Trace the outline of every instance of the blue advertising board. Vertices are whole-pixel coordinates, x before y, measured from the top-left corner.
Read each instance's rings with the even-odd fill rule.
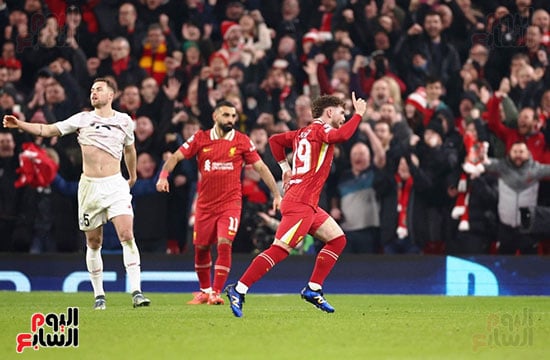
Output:
[[[475,256],[462,258],[450,256],[417,256],[353,255],[343,254],[324,285],[329,293],[355,294],[408,294],[425,295],[482,296],[550,295],[550,258],[541,256]],[[83,254],[30,255],[23,254],[0,254],[0,290],[17,291],[61,291],[66,292],[91,291]],[[142,254],[142,288],[148,292],[189,292],[198,290],[198,284],[194,269],[193,255],[162,255]],[[302,288],[309,278],[315,260],[314,256],[291,256],[276,267],[254,286],[254,293],[296,293]],[[105,291],[128,291],[129,286],[120,254],[103,255]],[[229,282],[235,281],[244,271],[252,259],[252,255],[238,254],[234,256]]]

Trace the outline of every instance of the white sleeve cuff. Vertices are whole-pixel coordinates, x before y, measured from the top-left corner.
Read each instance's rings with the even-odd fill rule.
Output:
[[[279,165],[283,173],[284,173],[291,170],[290,166],[286,160],[281,160],[283,161],[278,162]]]

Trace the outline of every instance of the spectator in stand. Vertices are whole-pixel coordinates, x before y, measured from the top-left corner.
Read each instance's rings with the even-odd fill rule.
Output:
[[[331,199],[331,216],[339,222],[347,237],[347,241],[344,252],[353,253],[378,253],[380,249],[380,204],[373,186],[376,172],[385,167],[385,152],[380,141],[377,137],[368,123],[360,124],[359,130],[367,135],[373,154],[371,158],[371,149],[363,142],[357,142],[351,147],[350,154],[351,168],[343,172],[339,177],[337,184],[337,196]]]
[[[415,148],[415,152],[419,159],[419,169],[425,174],[424,186],[415,192],[416,217],[413,221],[418,225],[418,239],[423,241],[424,254],[440,254],[444,253],[445,244],[450,240],[451,219],[450,215],[451,207],[451,200],[448,194],[448,177],[453,169],[449,161],[448,149],[444,146],[445,132],[440,120],[436,118],[429,122],[424,132],[422,141],[419,141]]]
[[[183,45],[187,41],[192,41],[197,44],[204,59],[207,60],[210,56],[216,49],[212,40],[209,33],[206,33],[198,19],[190,18],[184,22],[181,27],[181,41]],[[204,26],[204,29],[210,29],[211,31],[211,26]]]
[[[475,119],[468,123],[465,128],[464,143],[466,148],[471,150],[466,152],[462,167],[464,171],[456,188],[457,198],[455,205],[451,214],[453,218],[458,220],[458,232],[447,244],[446,250],[448,254],[489,254],[491,243],[495,241],[494,236],[497,232],[497,226],[498,222],[497,209],[498,194],[496,177],[483,173],[482,163],[487,150],[481,141],[488,139],[487,134],[480,119]]]
[[[541,44],[548,49],[550,46],[550,14],[546,10],[542,9],[538,9],[533,12],[532,19],[532,24],[540,28],[542,33]]]
[[[536,254],[539,239],[536,235],[521,232],[521,217],[520,208],[529,208],[537,206],[537,198],[540,179],[550,176],[550,165],[544,165],[532,159],[527,143],[518,141],[513,143],[509,149],[508,156],[504,159],[489,159],[484,169],[489,173],[494,173],[499,177],[498,186],[498,200],[499,228],[497,236],[499,254],[512,255],[517,253],[526,254]]]
[[[527,29],[525,36],[525,52],[529,57],[530,63],[535,69],[539,69],[539,71],[543,71],[546,66],[548,66],[549,60],[549,53],[547,47],[542,44],[542,40],[543,34],[541,28],[535,25],[530,25]]]
[[[285,34],[291,34],[299,39],[304,35],[309,28],[309,22],[306,18],[311,14],[307,14],[308,11],[302,11],[301,1],[297,0],[281,0],[280,18],[274,19],[269,19],[272,21],[268,21],[268,25],[274,28],[276,36],[279,37]],[[274,12],[267,12],[263,11],[263,16],[273,16]]]
[[[241,27],[238,22],[228,21],[223,21],[220,28],[223,40],[221,47],[218,51],[224,55],[228,62],[228,64],[232,64],[236,62],[242,63],[246,66],[248,66],[256,55],[254,47],[252,43],[246,43]]]
[[[159,0],[149,0],[147,1],[139,2],[135,3],[137,7],[138,19],[143,22],[143,23],[146,28],[153,24],[158,23],[161,16],[165,16],[169,12],[165,1]]]
[[[147,76],[147,72],[142,68],[140,67],[135,58],[131,56],[131,51],[130,44],[126,38],[122,37],[117,37],[112,40],[110,49],[111,53],[109,57],[101,61],[100,65],[97,71],[99,76],[105,76],[110,75],[114,76],[119,87],[123,88],[128,85],[138,85]]]
[[[260,11],[258,10],[254,10],[249,13],[244,13],[239,19],[239,23],[243,35],[243,39],[246,45],[244,46],[255,50],[255,58],[258,58],[272,47],[271,30],[267,26]]]
[[[113,38],[122,37],[126,38],[130,46],[130,54],[135,61],[139,57],[143,38],[145,37],[146,32],[142,21],[138,19],[136,7],[133,3],[125,1],[119,6],[117,18],[117,23],[113,32]]]
[[[516,85],[511,87],[509,94],[510,97],[514,102],[518,108],[531,107],[536,107],[536,99],[540,98],[542,91],[544,85],[540,77],[544,75],[540,71],[536,70],[530,65],[524,65],[517,71],[517,81]]]
[[[494,95],[489,101],[487,105],[487,119],[489,129],[500,139],[505,143],[506,153],[509,154],[512,145],[519,141],[524,141],[533,160],[544,163],[550,163],[550,160],[544,135],[538,128],[538,120],[535,116],[535,110],[529,107],[525,108],[520,111],[516,129],[508,127],[502,123],[499,106],[501,99],[498,95]]]
[[[181,81],[182,85],[181,91],[184,91],[187,86],[190,82],[195,76],[199,75],[201,69],[205,64],[204,54],[202,54],[198,43],[194,41],[188,40],[182,44],[182,48],[183,54],[182,61],[180,66],[177,70],[175,76]],[[181,92],[180,95],[184,95]]]
[[[15,43],[11,41],[6,41],[2,46],[2,51],[0,61],[0,67],[6,67],[8,71],[7,81],[14,84],[17,84],[21,78],[22,74],[22,65],[19,59],[15,55]]]
[[[373,83],[378,79],[385,77],[389,77],[393,79],[398,83],[400,92],[405,93],[406,89],[406,85],[396,74],[391,71],[389,61],[383,51],[378,50],[373,52],[367,60],[368,64],[360,72],[362,79],[361,84],[365,93],[371,93]]]
[[[147,152],[151,156],[153,156],[155,161],[159,161],[161,158],[163,149],[160,136],[154,123],[149,117],[141,115],[135,119],[135,133],[136,151],[138,155],[143,152]]]
[[[278,67],[285,70],[293,77],[297,75],[301,77],[301,65],[298,59],[297,41],[292,35],[283,35],[275,46],[260,63],[267,68],[272,67]],[[300,78],[295,79],[298,84],[302,84],[303,80]]]
[[[34,79],[34,71],[48,65],[60,57],[67,56],[72,51],[70,47],[59,47],[57,41],[59,31],[55,17],[51,17],[46,19],[42,27],[38,30],[38,34],[36,42],[37,48],[33,46],[24,47],[20,56],[22,66],[21,89],[27,90],[32,88]]]
[[[65,39],[74,38],[76,39],[88,58],[94,55],[98,40],[96,34],[91,33],[88,29],[88,25],[83,20],[82,14],[79,7],[75,5],[68,5],[65,14],[65,23],[61,31],[61,42],[64,42]]]
[[[140,238],[140,250],[144,252],[162,253],[166,253],[167,245],[167,222],[168,198],[167,194],[157,192],[155,184],[160,170],[157,160],[158,158],[157,154],[151,154],[147,152],[143,152],[137,155],[136,169],[138,178],[132,190],[135,219],[134,229],[136,238]]]
[[[426,185],[424,173],[418,168],[419,162],[417,156],[408,152],[398,160],[398,165],[393,172],[388,166],[381,172],[376,173],[374,187],[380,200],[381,242],[384,254],[421,254],[422,240],[417,236],[418,224],[413,220],[417,217],[416,210],[416,192],[422,190]]]
[[[139,89],[137,85],[128,85],[122,89],[122,93],[119,100],[119,105],[120,111],[127,113],[131,118],[135,120],[138,114],[137,113],[141,106],[141,100],[139,92]]]
[[[18,247],[14,237],[14,232],[17,224],[20,219],[18,213],[18,209],[21,203],[20,197],[23,189],[16,190],[13,185],[19,176],[16,171],[19,165],[18,157],[15,154],[16,145],[13,134],[2,129],[0,132],[0,232],[2,235],[2,241],[0,241],[0,251],[4,252],[9,251],[15,251]]]
[[[290,115],[293,111],[295,99],[297,98],[296,91],[292,86],[292,76],[287,67],[286,63],[275,62],[272,67],[268,70],[265,80],[261,83],[257,98],[258,102],[258,112],[273,113],[277,120],[281,120],[285,122],[292,120]]]
[[[368,105],[366,114],[366,118],[371,120],[376,121],[381,117],[379,111],[382,104],[395,101],[394,100],[391,95],[390,90],[390,85],[386,79],[380,79],[375,81],[372,87],[367,103]]]
[[[398,45],[396,46],[397,58],[401,60],[401,73],[405,74],[411,70],[410,65],[406,62],[413,57],[414,49],[422,49],[422,52],[427,55],[428,71],[431,75],[436,75],[441,76],[441,81],[444,86],[447,86],[451,75],[460,69],[460,59],[456,48],[451,44],[444,41],[441,36],[443,28],[440,14],[434,11],[430,11],[425,15],[423,26],[416,23],[409,28],[406,33],[400,40]]]
[[[147,33],[141,49],[141,56],[139,60],[139,66],[145,70],[149,76],[153,76],[159,85],[163,82],[167,70],[164,61],[170,55],[173,50],[177,48],[175,44],[175,38],[170,34],[168,40],[162,25],[158,23],[154,23],[148,26]]]

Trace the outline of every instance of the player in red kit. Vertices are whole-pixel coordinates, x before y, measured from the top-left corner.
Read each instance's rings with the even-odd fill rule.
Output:
[[[198,190],[193,237],[195,252],[195,268],[199,281],[200,291],[194,293],[194,298],[187,304],[223,304],[225,300],[219,295],[227,279],[231,266],[231,247],[239,226],[242,203],[241,171],[245,164],[251,164],[261,177],[273,194],[273,210],[277,209],[281,201],[281,197],[273,176],[258,154],[254,145],[246,135],[233,129],[238,115],[235,108],[231,102],[222,101],[213,109],[214,128],[198,132],[191,137],[170,156],[163,166],[156,187],[159,192],[169,192],[168,176],[179,161],[196,156],[200,175],[200,186]],[[213,283],[211,279],[212,258],[211,251],[212,245],[217,245],[217,257],[214,268]]]
[[[301,297],[325,312],[334,313],[334,308],[325,300],[322,290],[323,283],[335,264],[346,243],[344,232],[333,218],[318,206],[319,196],[330,171],[334,150],[334,144],[344,142],[350,139],[359,125],[367,108],[365,100],[355,98],[355,93],[351,93],[355,114],[345,124],[345,102],[334,96],[323,95],[312,102],[312,114],[315,120],[309,125],[301,129],[274,135],[269,140],[274,158],[278,161],[283,171],[283,178],[286,190],[281,206],[282,220],[277,230],[273,244],[255,258],[236,284],[228,285],[225,290],[229,299],[231,308],[235,316],[241,317],[244,297],[250,287],[261,278],[272,268],[287,257],[292,249],[296,247],[308,233],[325,243],[318,255],[308,284],[301,292]],[[293,148],[292,171],[286,160],[285,148]]]

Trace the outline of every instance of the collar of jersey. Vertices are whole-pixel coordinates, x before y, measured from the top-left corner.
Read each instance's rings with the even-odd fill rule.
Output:
[[[211,127],[210,135],[210,139],[212,140],[216,140],[220,139],[220,138],[215,130],[215,125],[212,129]],[[235,131],[233,128],[231,131],[226,134],[223,138],[223,139],[228,140],[233,140],[235,136]]]

